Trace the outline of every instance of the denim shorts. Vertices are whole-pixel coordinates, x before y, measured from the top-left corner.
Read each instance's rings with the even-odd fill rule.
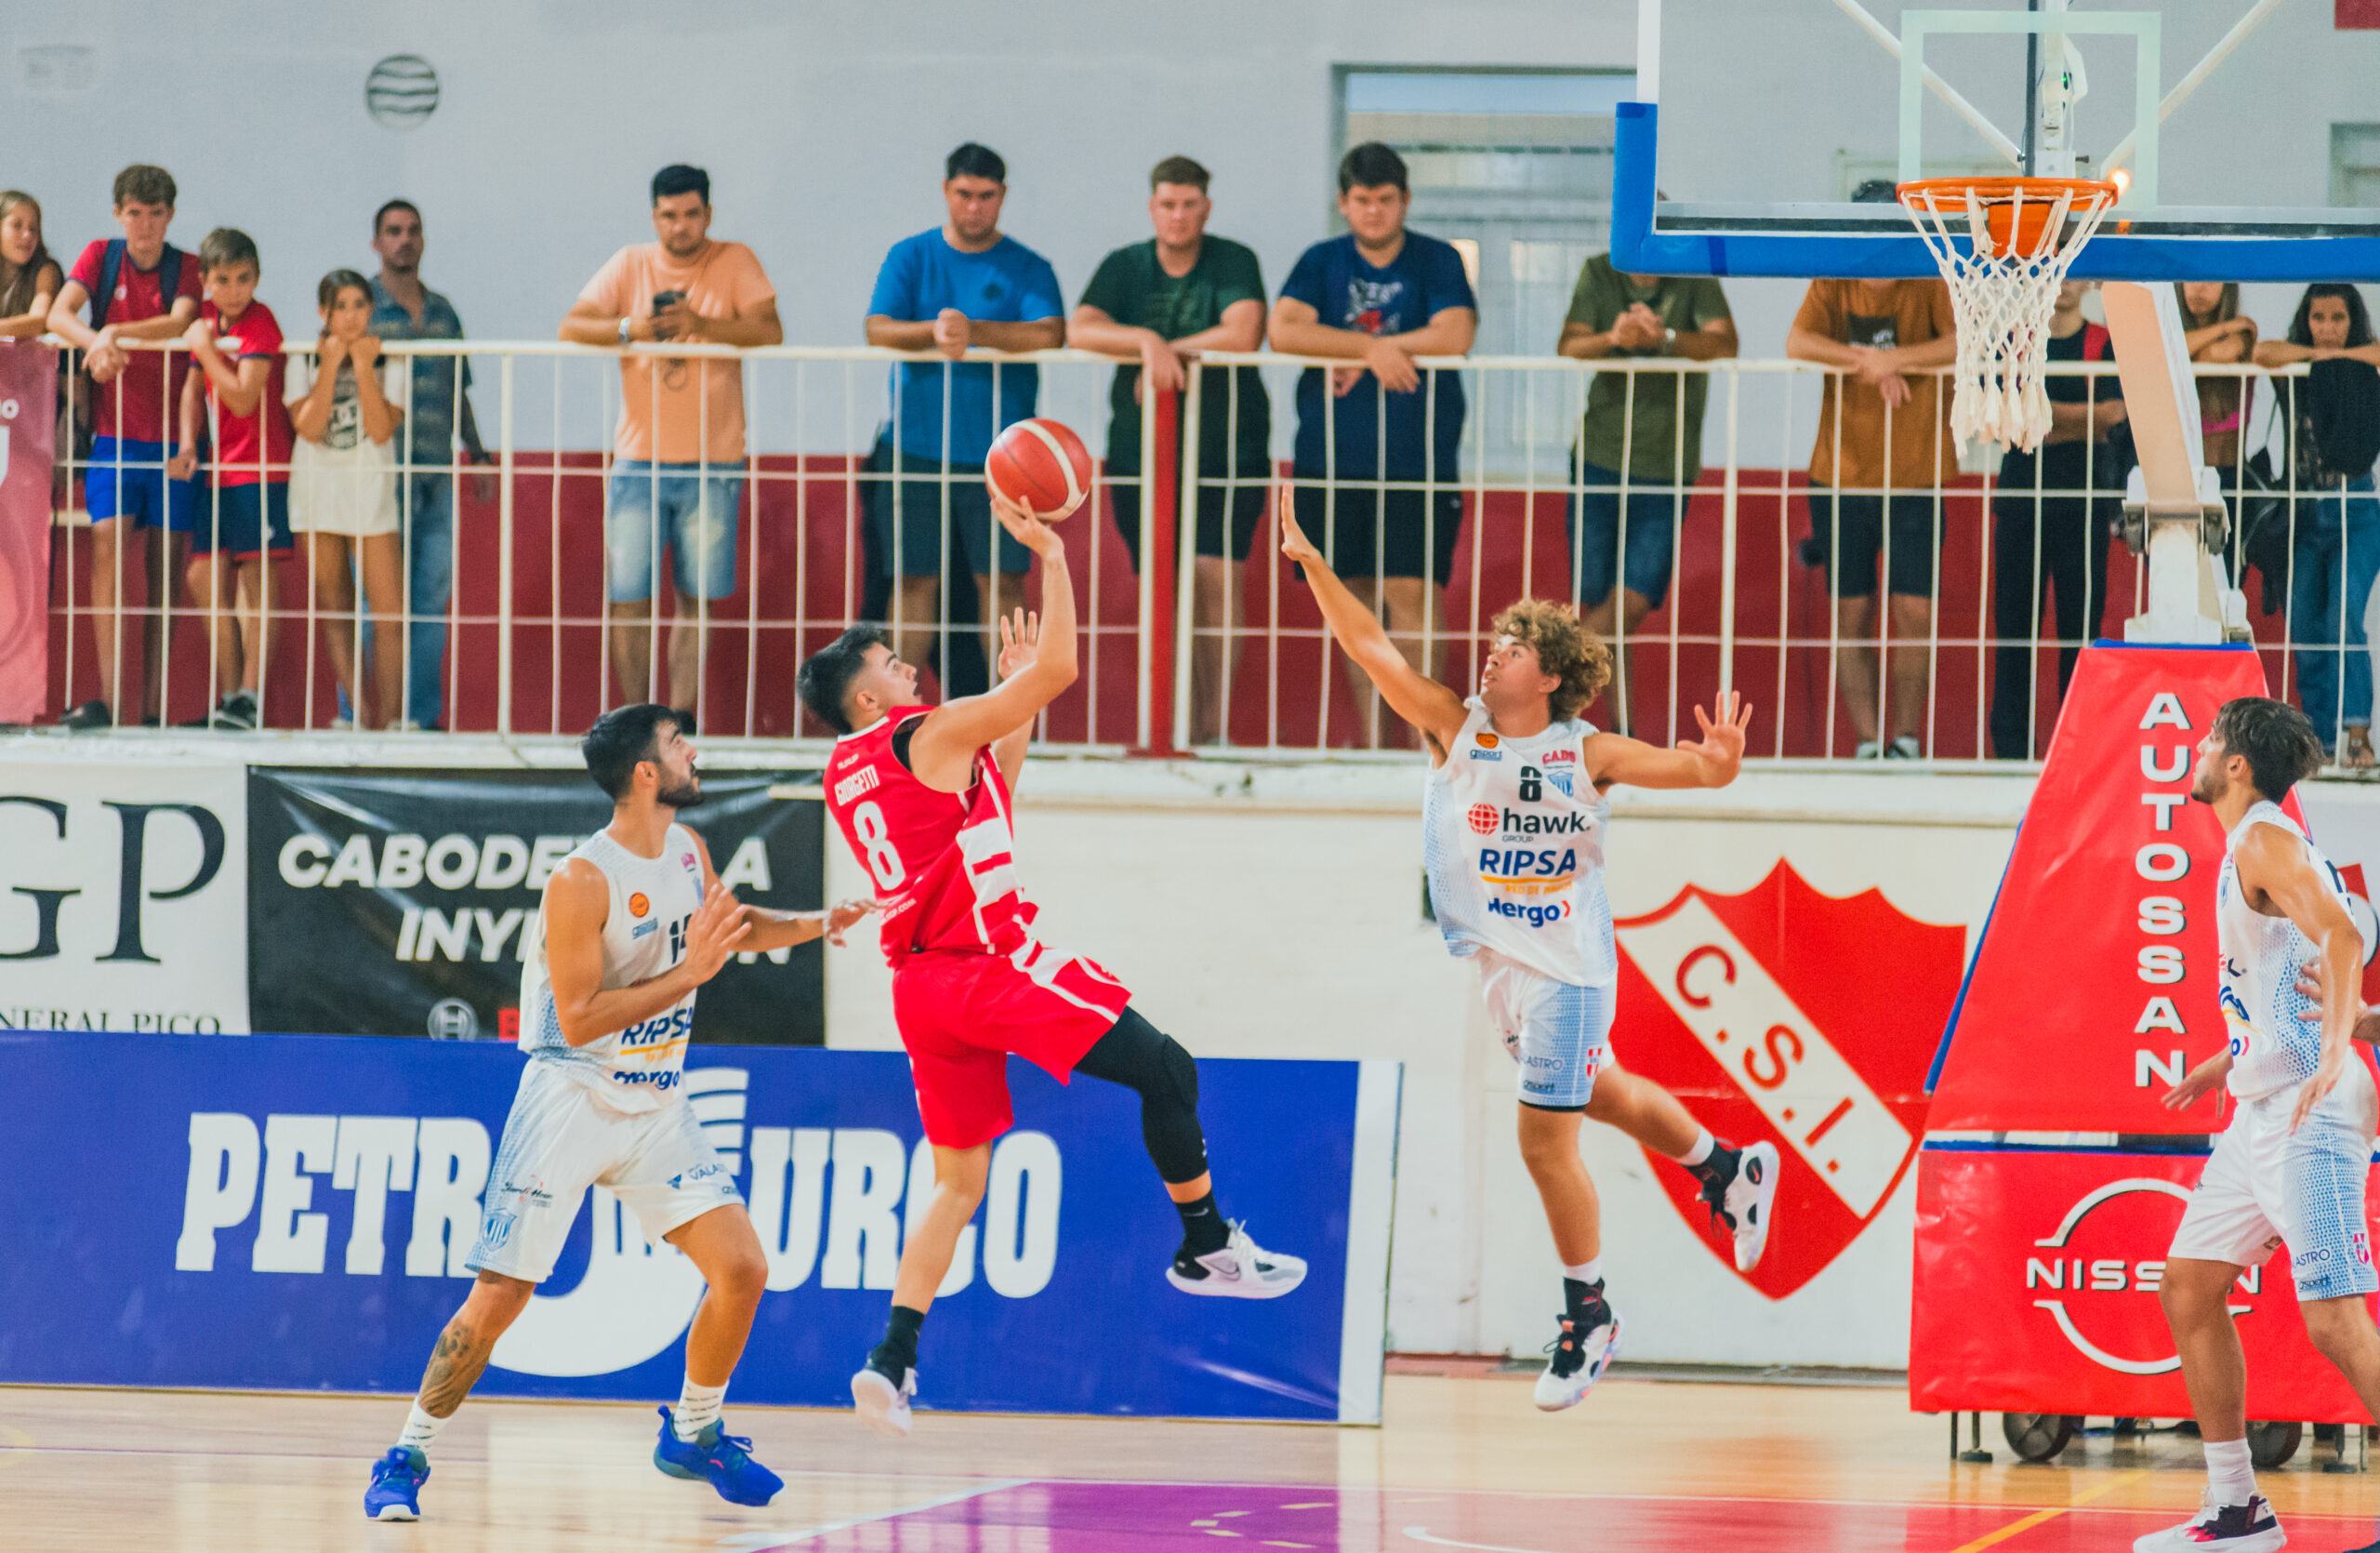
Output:
[[[734,591],[741,473],[714,473],[705,480],[697,464],[622,459],[615,462],[605,524],[609,600],[617,603],[645,601],[653,596],[654,572],[663,548],[671,553],[677,591],[686,596],[708,600],[723,599]]]
[[[1664,602],[1673,568],[1673,522],[1683,507],[1679,494],[1634,485],[1622,498],[1620,473],[1591,464],[1576,465],[1575,479],[1586,489],[1571,496],[1567,515],[1578,585],[1577,597],[1581,606],[1596,605],[1611,595],[1616,578],[1657,607]],[[1625,506],[1624,536],[1621,515]]]

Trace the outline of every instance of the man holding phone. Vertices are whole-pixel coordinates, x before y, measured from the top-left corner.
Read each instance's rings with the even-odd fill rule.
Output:
[[[628,350],[621,357],[622,402],[605,520],[611,657],[623,697],[699,711],[703,633],[711,604],[734,591],[738,513],[746,453],[741,363],[729,357],[674,357]],[[783,342],[774,288],[747,246],[710,240],[709,180],[704,169],[673,164],[652,179],[652,219],[658,242],[622,247],[589,282],[561,325],[560,338],[582,344],[621,347],[678,341],[751,348]],[[671,553],[677,597],[665,680],[654,643],[659,613],[655,578],[664,549]]]

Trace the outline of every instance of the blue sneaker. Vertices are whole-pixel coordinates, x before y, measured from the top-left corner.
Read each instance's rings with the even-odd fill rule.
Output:
[[[653,1459],[659,1471],[675,1478],[709,1481],[728,1502],[755,1507],[767,1505],[783,1485],[783,1480],[749,1456],[750,1438],[725,1436],[721,1424],[715,1420],[693,1441],[681,1440],[675,1434],[670,1407],[659,1407],[662,1423]]]
[[[392,1447],[375,1466],[364,1502],[368,1520],[410,1521],[419,1520],[418,1490],[431,1471],[424,1453],[399,1444]]]

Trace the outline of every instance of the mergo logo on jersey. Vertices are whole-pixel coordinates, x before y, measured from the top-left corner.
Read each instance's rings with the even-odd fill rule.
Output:
[[[1500,898],[1491,899],[1487,906],[1490,914],[1512,919],[1532,927],[1539,927],[1567,919],[1573,914],[1572,901],[1566,896],[1547,903],[1536,904]]]

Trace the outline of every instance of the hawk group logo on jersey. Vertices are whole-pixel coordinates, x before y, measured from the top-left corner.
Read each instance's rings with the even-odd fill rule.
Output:
[[[1612,1042],[1632,1068],[1685,1097],[1699,1120],[1739,1145],[1769,1139],[1782,1154],[1775,1235],[1760,1266],[1743,1279],[1773,1300],[1787,1297],[1834,1261],[1875,1219],[1909,1167],[1924,1132],[1925,1069],[1960,986],[1966,929],[1920,922],[1895,909],[1877,889],[1840,899],[1818,893],[1781,859],[1762,883],[1739,896],[1719,896],[1690,884],[1660,910],[1615,923],[1620,976]],[[1733,1271],[1731,1241],[1712,1228],[1694,1178],[1664,1161],[1655,1161],[1653,1175],[1720,1263]]]
[[[1481,803],[1470,805],[1466,811],[1466,825],[1475,833],[1483,836],[1494,833],[1500,828],[1501,811],[1493,804]]]

